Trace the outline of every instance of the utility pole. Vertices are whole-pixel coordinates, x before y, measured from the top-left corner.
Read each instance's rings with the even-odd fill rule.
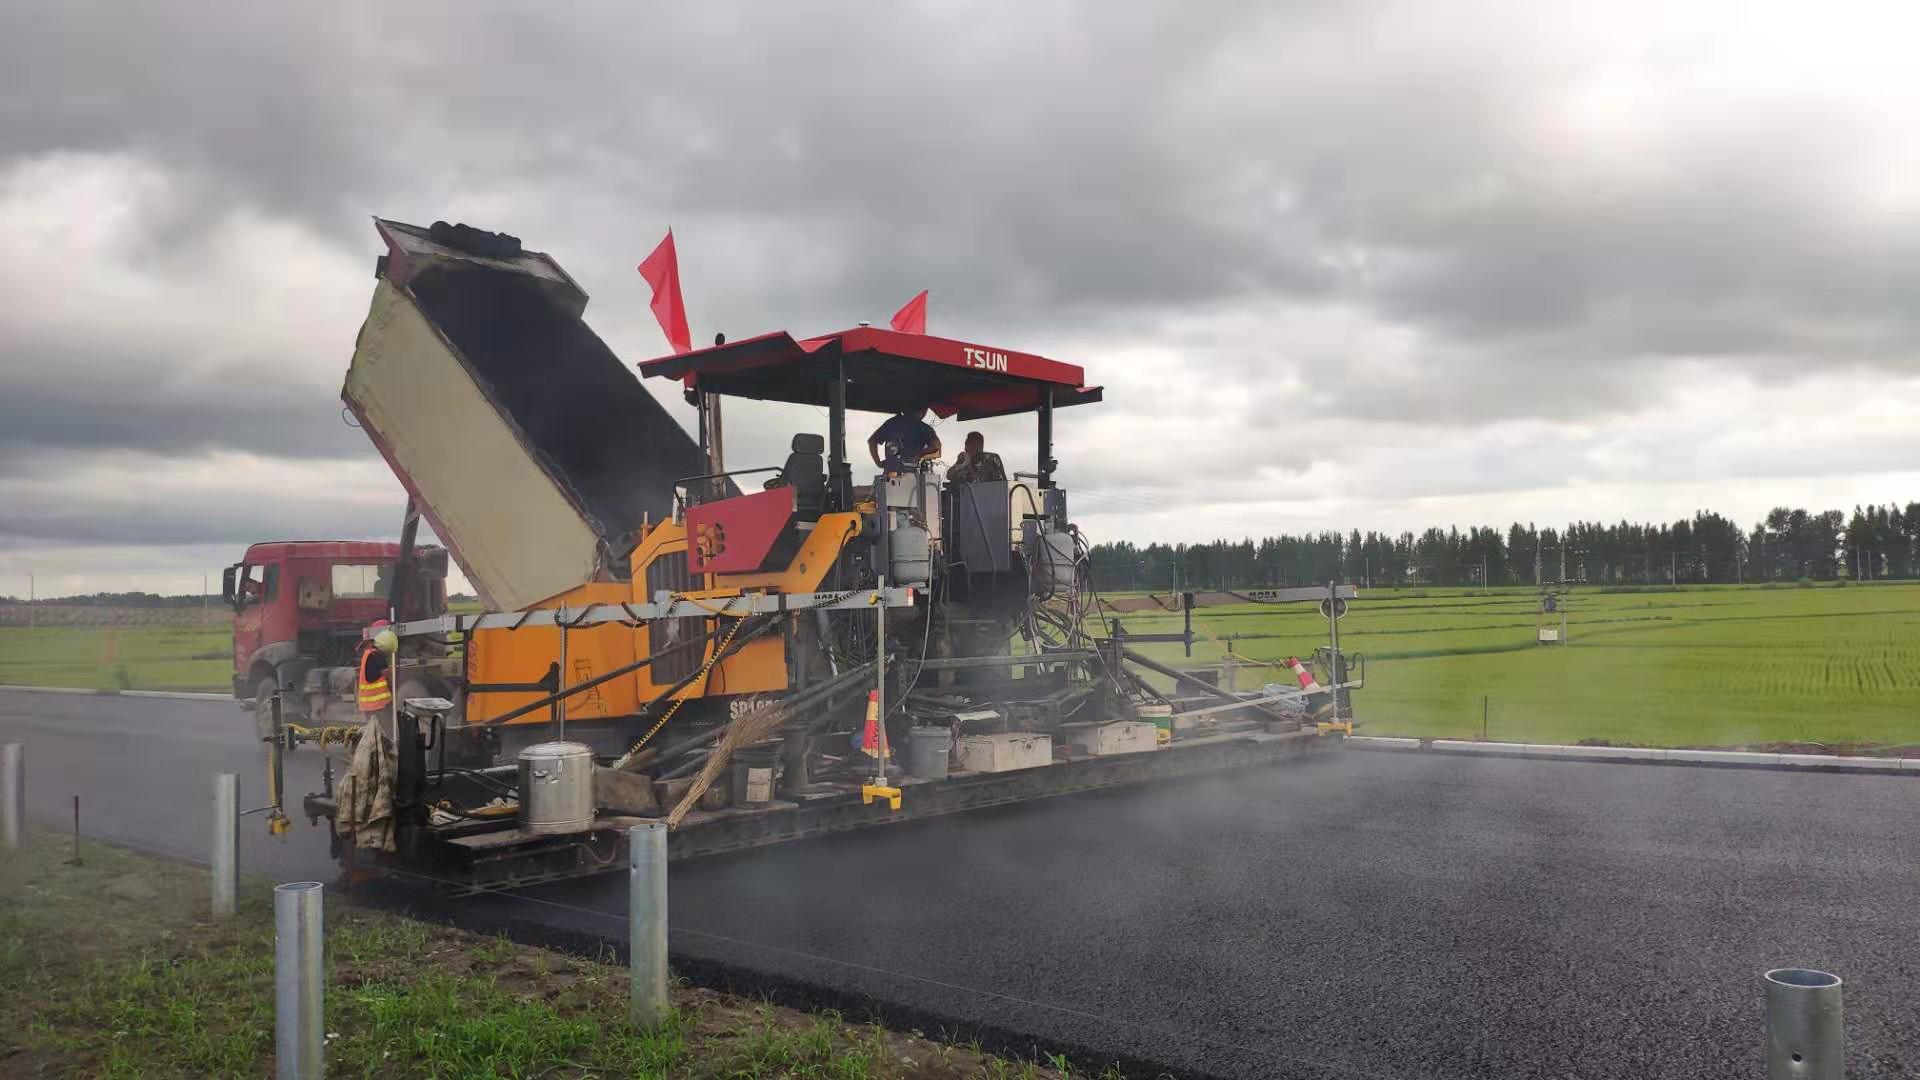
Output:
[[[1484,554],[1481,560],[1481,582],[1484,591],[1489,585],[1487,570],[1487,559]]]
[[[1677,585],[1677,569],[1676,554],[1670,551],[1670,585]]]
[[[28,573],[29,581],[29,602],[28,609],[29,629],[35,628],[35,584],[33,572]]]

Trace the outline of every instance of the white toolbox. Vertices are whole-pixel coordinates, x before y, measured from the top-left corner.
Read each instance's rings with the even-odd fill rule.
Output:
[[[1119,721],[1108,723],[1082,722],[1064,724],[1061,729],[1068,743],[1082,753],[1095,756],[1151,751],[1158,748],[1156,725],[1150,722]]]
[[[1052,741],[1048,735],[1025,733],[999,733],[961,736],[956,742],[957,766],[962,771],[998,773],[1052,764]]]

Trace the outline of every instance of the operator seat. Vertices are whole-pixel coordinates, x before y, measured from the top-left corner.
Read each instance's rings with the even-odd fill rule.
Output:
[[[824,436],[812,433],[800,433],[793,436],[791,443],[791,452],[782,469],[782,475],[793,492],[796,522],[816,522],[825,509],[827,485],[823,454],[825,446]]]

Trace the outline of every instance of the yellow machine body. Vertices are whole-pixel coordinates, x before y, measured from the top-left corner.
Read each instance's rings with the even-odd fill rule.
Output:
[[[822,514],[784,569],[737,575],[693,575],[688,567],[686,530],[678,522],[664,522],[649,529],[632,552],[630,581],[586,583],[532,606],[541,609],[621,602],[644,603],[667,591],[691,604],[713,603],[750,592],[797,594],[815,592],[849,541],[861,534],[859,513]],[[563,686],[573,686],[646,657],[657,657],[652,664],[567,699],[569,724],[630,716],[690,675],[697,674],[725,639],[731,623],[693,617],[656,621],[633,628],[614,622],[568,631]],[[537,683],[560,658],[560,631],[555,627],[476,631],[467,643],[469,685]],[[770,635],[749,643],[667,700],[778,692],[788,689],[790,674],[785,636]],[[468,692],[466,723],[486,724],[547,695],[539,691]],[[507,721],[508,725],[548,723],[549,711],[542,708]],[[659,656],[678,640],[687,642],[686,649]]]

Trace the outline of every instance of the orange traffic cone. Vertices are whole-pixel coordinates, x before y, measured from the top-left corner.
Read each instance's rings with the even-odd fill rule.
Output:
[[[869,691],[864,728],[860,747],[864,752],[877,759],[879,754],[878,714],[879,710],[878,695],[877,691]]]
[[[1316,718],[1325,713],[1332,703],[1332,699],[1318,683],[1311,671],[1305,667],[1297,657],[1289,657],[1286,662],[1296,677],[1301,688],[1305,693],[1309,713]]]

